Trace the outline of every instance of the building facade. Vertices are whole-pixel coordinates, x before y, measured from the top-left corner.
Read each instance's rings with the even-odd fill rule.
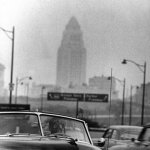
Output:
[[[108,78],[108,77],[103,75],[101,76],[95,76],[91,78],[89,78],[89,86],[92,87],[96,87],[100,89],[102,89],[108,91],[110,90],[110,82],[111,82]],[[116,91],[116,83],[115,78],[112,78],[112,91]]]
[[[111,79],[110,81],[109,77],[103,75],[101,76],[96,76],[89,78],[89,87],[92,89],[97,89],[100,93],[104,93],[109,95],[110,97],[110,89]],[[114,77],[112,77],[112,82],[111,93],[111,95],[112,93],[111,98],[117,100],[118,98],[118,91],[116,89],[116,81]]]
[[[72,17],[69,22],[66,26],[65,30],[64,30],[62,39],[61,44],[58,50],[57,57],[57,70],[56,85],[58,85],[62,87],[67,87],[71,85],[81,85],[86,82],[86,49],[84,48],[84,44],[82,34],[82,30],[81,32],[80,26],[76,18],[74,17]]]

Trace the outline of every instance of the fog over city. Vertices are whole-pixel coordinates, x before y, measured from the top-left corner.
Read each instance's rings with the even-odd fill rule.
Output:
[[[72,16],[75,16],[79,23],[83,34],[84,45],[87,52],[87,57],[86,80],[88,83],[88,78],[95,76],[110,76],[111,67],[113,70],[113,76],[114,76],[120,79],[126,78],[128,88],[131,85],[139,85],[143,83],[143,73],[135,66],[129,63],[126,65],[121,64],[123,58],[133,60],[142,65],[143,65],[146,60],[147,64],[146,83],[150,81],[150,5],[150,0],[0,0],[0,27],[10,30],[15,26],[15,35],[14,58],[14,82],[16,77],[21,77],[31,75],[34,82],[39,83],[55,84],[56,80],[56,73],[57,51],[60,46],[64,29],[66,25]],[[0,30],[0,63],[5,66],[5,85],[7,89],[10,81],[11,46],[11,40]]]

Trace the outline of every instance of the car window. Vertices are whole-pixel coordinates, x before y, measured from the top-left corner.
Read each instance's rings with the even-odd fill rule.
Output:
[[[31,134],[36,134],[41,135],[40,128],[38,121],[38,119],[37,115],[21,114],[15,114],[11,113],[13,114],[1,114],[0,117],[0,135],[9,134],[26,134],[30,135]]]
[[[118,139],[117,132],[117,130],[113,130],[112,135],[112,137],[110,138],[114,139]]]
[[[108,129],[108,131],[107,129],[103,136],[105,138],[111,138],[112,132],[113,130],[112,129]]]
[[[144,141],[149,141],[150,143],[150,128],[147,128],[144,133],[143,138]]]
[[[142,128],[125,128],[121,130],[120,131],[120,139],[123,140],[131,140],[132,138],[137,139],[139,134],[140,133]]]

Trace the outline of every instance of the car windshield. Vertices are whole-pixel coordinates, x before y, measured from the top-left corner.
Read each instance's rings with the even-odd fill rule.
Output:
[[[88,143],[90,142],[84,125],[82,121],[78,121],[73,119],[57,116],[43,115],[40,116],[40,117],[43,130],[45,136],[65,137],[76,139],[80,141],[88,142]]]
[[[39,136],[59,138],[67,138],[90,143],[90,141],[84,122],[78,120],[72,119],[68,117],[65,117],[54,115],[41,114],[40,116],[40,120],[38,119],[38,115],[30,113],[3,113],[1,114],[0,115],[0,136],[16,136],[20,135],[27,136],[32,136],[34,135]],[[40,130],[40,124],[41,122],[42,127]]]
[[[10,113],[6,114],[2,113],[4,114],[0,114],[0,135],[19,135],[23,134],[24,135],[33,135],[31,134],[41,135],[40,128],[37,115],[32,114],[28,114]]]
[[[125,128],[121,127],[123,128],[118,129],[120,128],[117,129],[113,129],[113,128],[106,131],[103,136],[105,138],[111,138],[121,140],[130,140],[132,138],[137,139],[138,136],[142,128],[143,127],[123,127]]]

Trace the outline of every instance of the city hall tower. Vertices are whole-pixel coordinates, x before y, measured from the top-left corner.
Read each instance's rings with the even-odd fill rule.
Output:
[[[80,26],[76,18],[74,17],[72,17],[66,26],[64,31],[60,47],[59,47],[57,55],[57,71],[56,84],[62,87],[66,87],[71,86],[81,85],[86,82],[86,49],[84,48],[84,44],[82,34],[82,30],[81,32]]]

